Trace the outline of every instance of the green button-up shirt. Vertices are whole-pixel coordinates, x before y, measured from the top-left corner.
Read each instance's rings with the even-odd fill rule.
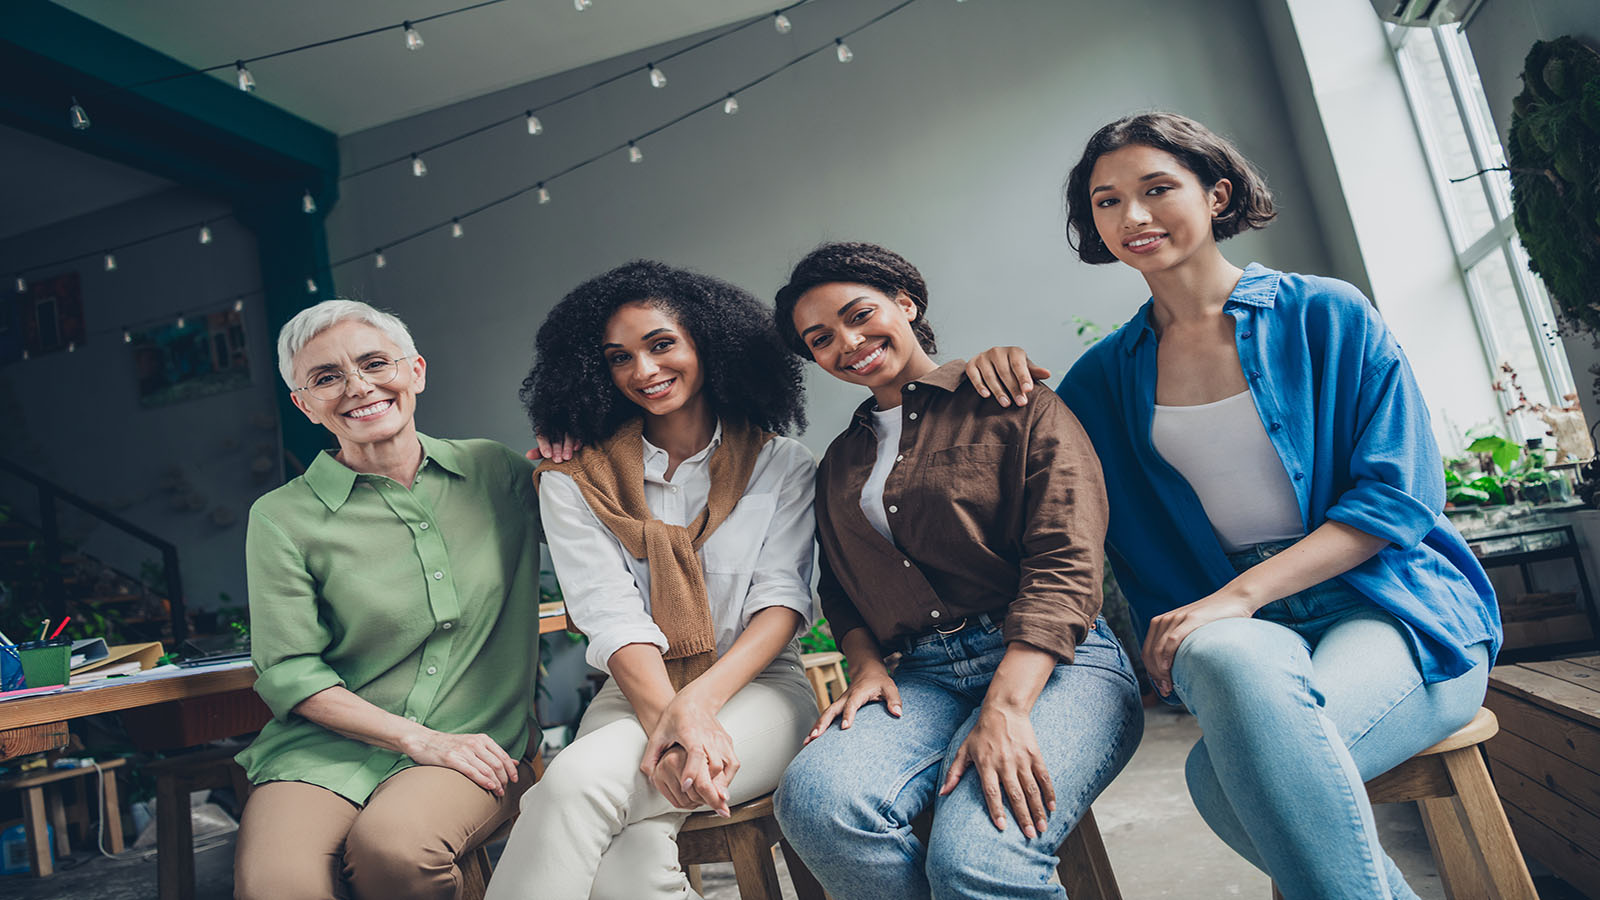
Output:
[[[261,497],[251,509],[246,548],[255,689],[275,716],[237,759],[255,784],[286,779],[319,785],[361,804],[385,778],[415,763],[406,756],[339,735],[291,712],[299,702],[328,687],[343,686],[377,707],[447,733],[485,733],[518,759],[526,748],[538,658],[539,521],[529,461],[497,442],[441,440],[419,435],[425,456],[411,490],[384,476],[357,473],[323,452],[302,475]]]

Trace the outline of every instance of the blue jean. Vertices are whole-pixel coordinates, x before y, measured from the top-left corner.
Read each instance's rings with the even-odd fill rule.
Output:
[[[802,750],[786,771],[775,798],[777,818],[787,838],[834,900],[897,898],[1065,898],[1064,889],[1048,883],[1057,862],[1054,852],[1091,803],[1128,761],[1142,736],[1143,716],[1130,662],[1102,619],[1097,621],[1069,664],[1057,665],[1032,710],[1031,720],[1058,802],[1043,833],[1030,841],[1008,812],[1008,828],[998,831],[990,817],[976,775],[969,769],[949,796],[935,796],[951,760],[976,722],[985,693],[1006,650],[998,625],[971,626],[950,636],[928,635],[905,652],[894,676],[902,698],[903,717],[893,718],[879,701],[860,708],[849,731],[833,726]],[[935,814],[927,848],[912,832],[911,821],[932,804]]]
[[[1237,852],[1272,876],[1287,900],[1318,898],[1416,898],[1379,843],[1364,783],[1470,722],[1486,694],[1488,645],[1471,647],[1480,663],[1449,681],[1425,685],[1406,634],[1392,616],[1334,579],[1263,607],[1253,619],[1222,619],[1193,631],[1178,649],[1173,666],[1174,689],[1196,717],[1204,735],[1189,754],[1185,773],[1192,798],[1210,827]],[[1289,545],[1272,542],[1229,555],[1240,572]]]

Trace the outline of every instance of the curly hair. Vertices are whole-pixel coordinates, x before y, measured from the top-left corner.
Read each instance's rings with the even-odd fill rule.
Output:
[[[1277,215],[1271,193],[1257,169],[1232,143],[1193,119],[1169,112],[1152,112],[1126,116],[1102,127],[1090,138],[1080,159],[1068,175],[1064,191],[1069,230],[1068,241],[1085,263],[1100,264],[1117,261],[1094,225],[1089,181],[1094,166],[1101,156],[1130,145],[1142,145],[1166,152],[1177,158],[1208,190],[1224,178],[1233,186],[1228,207],[1213,220],[1212,234],[1219,242],[1249,229],[1261,229]]]
[[[805,429],[802,363],[784,353],[770,308],[742,289],[717,279],[643,259],[627,263],[577,286],[553,308],[537,333],[535,361],[519,393],[536,433],[551,437],[571,436],[594,445],[643,411],[617,389],[601,351],[605,330],[615,310],[630,303],[647,302],[676,319],[694,342],[704,374],[704,390],[718,415],[739,418],[776,434]]]
[[[820,245],[805,256],[794,268],[787,283],[776,294],[776,316],[778,332],[791,352],[809,360],[813,356],[793,324],[794,311],[800,297],[812,288],[828,283],[852,283],[865,285],[892,297],[904,292],[917,308],[917,317],[911,321],[911,329],[924,351],[931,355],[937,351],[935,334],[927,319],[927,288],[921,273],[903,257],[879,245],[861,242],[834,242]]]

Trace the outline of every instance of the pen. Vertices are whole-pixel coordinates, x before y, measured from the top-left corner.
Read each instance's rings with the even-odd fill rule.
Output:
[[[68,615],[59,623],[55,629],[49,636],[48,640],[53,640],[59,635],[60,635],[66,626],[71,621],[72,616]]]
[[[51,619],[47,618],[42,623],[38,640],[43,641],[51,623]]]

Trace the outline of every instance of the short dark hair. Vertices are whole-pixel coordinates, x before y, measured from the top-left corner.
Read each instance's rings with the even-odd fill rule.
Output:
[[[1101,156],[1129,145],[1144,145],[1174,155],[1208,190],[1225,177],[1233,188],[1227,208],[1213,220],[1213,238],[1219,242],[1247,230],[1262,228],[1276,216],[1272,194],[1257,169],[1232,143],[1193,119],[1169,112],[1150,112],[1123,117],[1099,129],[1089,140],[1078,163],[1071,170],[1064,189],[1069,228],[1068,241],[1085,263],[1098,264],[1116,262],[1116,258],[1103,242],[1094,223],[1089,181],[1094,166]]]
[[[617,389],[601,351],[605,330],[613,314],[622,306],[640,302],[652,304],[673,317],[695,343],[704,377],[704,389],[717,415],[736,418],[777,434],[805,429],[803,365],[786,353],[775,329],[771,309],[749,293],[727,282],[653,261],[632,261],[577,286],[553,308],[537,333],[535,361],[519,392],[535,432],[550,438],[575,437],[590,445],[605,439],[643,411]]]
[[[778,292],[776,298],[776,316],[778,331],[784,342],[797,355],[810,360],[813,356],[795,327],[793,317],[799,298],[812,287],[832,283],[857,283],[876,289],[891,297],[903,292],[911,299],[918,313],[910,326],[923,350],[931,355],[937,351],[935,334],[927,319],[927,287],[920,272],[900,255],[879,245],[861,242],[834,242],[820,245],[805,256],[794,268],[787,283]]]

